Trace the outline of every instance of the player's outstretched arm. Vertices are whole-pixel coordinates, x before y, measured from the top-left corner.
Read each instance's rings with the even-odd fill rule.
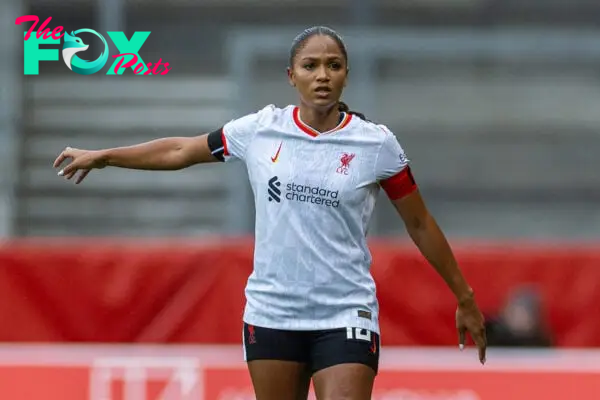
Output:
[[[212,155],[208,145],[208,133],[194,137],[175,137],[163,138],[131,146],[97,150],[86,150],[67,147],[57,158],[54,162],[54,168],[59,168],[68,159],[68,163],[57,174],[71,180],[79,172],[76,183],[80,183],[92,169],[100,169],[108,166],[131,169],[144,170],[179,170],[199,163],[218,162],[217,158]]]
[[[433,217],[429,212],[418,190],[411,193],[397,200],[391,201],[402,218],[410,236],[423,255],[442,277],[454,294],[458,302],[456,320],[460,346],[464,348],[466,331],[468,331],[479,350],[479,358],[481,363],[485,363],[485,356],[487,344],[483,316],[474,300],[473,291],[465,279],[460,269],[446,238]]]

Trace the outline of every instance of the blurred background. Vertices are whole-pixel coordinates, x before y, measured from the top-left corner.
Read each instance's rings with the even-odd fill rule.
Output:
[[[202,359],[222,360],[229,344],[237,349],[244,283],[251,270],[254,208],[243,165],[204,165],[177,172],[146,172],[111,169],[93,172],[80,187],[57,177],[51,162],[67,146],[90,149],[123,146],[167,136],[190,136],[217,129],[230,120],[273,103],[282,107],[296,102],[296,93],[287,85],[286,70],[290,44],[299,31],[314,25],[327,25],[341,33],[348,47],[351,76],[343,100],[370,119],[387,125],[398,137],[413,164],[413,171],[428,204],[452,243],[488,318],[490,343],[505,349],[495,354],[509,365],[535,363],[566,353],[555,365],[573,374],[575,364],[600,371],[600,356],[590,350],[585,357],[572,348],[600,347],[600,263],[600,63],[600,2],[594,0],[71,0],[1,0],[0,5],[0,199],[0,260],[1,318],[0,341],[0,363],[11,364],[13,347],[27,343],[192,344]],[[438,352],[455,345],[452,297],[408,241],[401,222],[383,194],[371,227],[375,276],[378,281],[384,337],[403,360],[427,360],[435,370],[464,362]],[[53,18],[47,27],[64,26],[67,31],[88,28],[99,31],[152,32],[139,53],[145,62],[168,62],[172,71],[162,76],[106,75],[112,58],[103,70],[89,77],[71,72],[62,61],[40,61],[39,75],[23,75],[23,34],[32,24],[14,25],[22,14]],[[566,399],[568,384],[556,378],[553,385],[511,381],[515,392],[488,391],[492,383],[443,399]],[[411,399],[428,399],[440,390],[457,389],[450,383],[419,387],[410,361],[406,361],[407,378],[384,376],[378,389],[384,392],[388,381],[403,382],[401,390],[413,390]],[[100,395],[84,380],[76,396],[61,386],[57,391],[62,398],[146,399],[134,390]],[[246,382],[238,352],[232,352],[228,366],[236,371],[208,381]],[[128,346],[118,348],[108,365],[152,365],[136,359]],[[579,399],[600,399],[599,376],[579,382]],[[88,367],[98,354],[87,347],[67,353]],[[87,60],[100,56],[100,41],[88,34]],[[50,364],[67,355],[51,346],[41,359]],[[252,398],[209,390],[197,398]],[[545,347],[544,353],[509,352],[513,346]],[[52,380],[73,388],[73,378],[58,373]],[[36,394],[15,391],[12,398],[34,399]],[[385,399],[407,399],[407,392],[396,392]],[[397,371],[396,356],[382,362]],[[0,375],[0,393],[11,385]],[[179,356],[174,346],[166,359]],[[110,39],[110,55],[118,53]]]

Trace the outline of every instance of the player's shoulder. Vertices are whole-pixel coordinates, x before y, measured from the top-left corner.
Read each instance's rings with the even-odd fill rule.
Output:
[[[285,121],[291,111],[291,106],[287,106],[282,108],[274,104],[269,104],[258,110],[246,116],[247,118],[251,119],[256,123],[261,126],[268,126],[277,124]]]
[[[392,140],[397,137],[388,126],[384,124],[378,122],[362,119],[354,115],[355,122],[357,127],[370,137],[376,138],[378,142],[383,143],[390,140]]]

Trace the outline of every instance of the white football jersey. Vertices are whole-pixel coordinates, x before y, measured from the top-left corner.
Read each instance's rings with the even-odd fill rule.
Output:
[[[247,282],[244,321],[250,325],[287,330],[311,330],[356,327],[379,333],[379,310],[374,281],[370,273],[371,255],[366,242],[367,231],[382,181],[397,175],[406,168],[408,161],[396,137],[385,126],[366,121],[350,114],[344,114],[340,124],[329,132],[319,133],[301,121],[298,107],[278,108],[271,105],[259,111],[229,122],[223,128],[224,156],[226,161],[238,159],[245,163],[254,195],[256,211],[254,269]]]

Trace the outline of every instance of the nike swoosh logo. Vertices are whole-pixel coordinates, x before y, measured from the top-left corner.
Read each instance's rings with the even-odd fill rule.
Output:
[[[282,145],[282,142],[280,142],[280,144],[276,153],[275,156],[271,157],[271,161],[274,163],[277,162],[281,149]]]

